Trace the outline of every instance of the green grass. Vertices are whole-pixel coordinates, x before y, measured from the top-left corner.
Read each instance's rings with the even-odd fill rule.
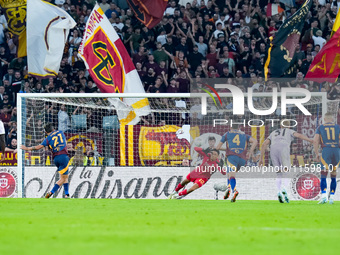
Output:
[[[275,201],[238,201],[233,204],[229,201],[159,200],[116,200],[72,199],[68,200],[56,199],[0,199],[0,255],[21,254],[43,255],[72,254],[91,254],[95,255],[106,254],[170,254],[174,255],[181,254],[233,254],[287,254],[337,254],[340,249],[340,201],[334,204],[318,205],[314,202],[292,202],[288,204],[280,204]]]

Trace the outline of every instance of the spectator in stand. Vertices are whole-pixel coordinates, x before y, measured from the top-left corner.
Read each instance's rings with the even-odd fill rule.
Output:
[[[149,53],[148,57],[148,61],[144,64],[144,69],[145,71],[150,69],[151,67],[154,71],[155,70],[160,67],[159,66],[154,60],[154,56],[153,55]]]
[[[144,78],[144,88],[147,93],[148,91],[150,86],[155,84],[156,78],[156,74],[153,68],[149,68],[147,72],[147,74]]]
[[[193,52],[189,53],[188,58],[188,63],[190,63],[190,70],[192,74],[197,68],[200,64],[203,58],[204,58],[202,54],[198,51],[198,46],[195,44],[193,47]]]
[[[16,121],[11,121],[9,122],[9,126],[8,135],[7,133],[8,140],[17,139],[17,125]]]
[[[178,92],[181,93],[188,93],[190,92],[190,88],[191,80],[190,75],[188,71],[188,69],[183,70],[185,71],[181,71],[179,76],[176,80],[177,83],[178,81]]]
[[[184,35],[180,40],[180,44],[176,47],[176,57],[179,57],[179,53],[182,52],[184,55],[185,58],[188,54],[188,50],[189,50],[187,43],[187,39]]]
[[[147,60],[147,54],[145,50],[145,47],[141,46],[140,46],[137,53],[134,53],[132,59],[134,64],[136,65],[137,63],[141,63],[143,66],[144,64]]]
[[[167,89],[167,93],[177,93],[179,89],[179,83],[175,80],[177,79],[172,78],[170,81],[169,85]]]
[[[159,64],[160,64],[161,61],[163,61],[167,62],[168,60],[168,56],[162,48],[162,44],[159,42],[157,42],[156,45],[157,48],[156,51],[153,52],[153,55],[156,63]]]
[[[137,62],[136,65],[136,69],[142,82],[144,82],[144,78],[147,74],[142,68],[142,64],[139,62]]]
[[[93,82],[94,81],[90,80],[87,82],[87,85],[85,89],[85,93],[94,93],[98,92],[98,88],[96,86]]]
[[[11,85],[14,78],[14,72],[13,68],[8,68],[7,72],[8,73],[4,75],[3,80],[3,81],[7,80],[10,85]]]
[[[154,85],[150,85],[147,92],[154,93],[164,93],[166,92],[167,82],[165,85],[163,78],[161,77],[157,77],[155,81],[155,84]]]
[[[77,51],[79,47],[82,40],[82,38],[79,31],[76,29],[74,29],[73,32],[72,36],[70,36],[69,41],[70,46],[69,49],[69,56],[71,57],[74,51]]]
[[[108,8],[105,12],[106,17],[109,19],[111,18],[113,12],[114,13],[118,16],[119,16],[119,14],[116,9],[117,7],[115,3],[113,2],[111,2],[110,5],[109,10]]]
[[[211,44],[209,48],[209,52],[206,57],[208,61],[208,66],[212,66],[215,67],[217,65],[219,57],[219,50],[216,50],[216,46],[212,44]]]
[[[17,153],[17,139],[13,138],[14,139],[10,139],[5,149],[6,152],[13,152],[14,154]]]
[[[307,54],[306,59],[305,58],[302,62],[301,71],[305,76],[307,74],[307,70],[308,71],[313,59],[313,58],[311,54]]]
[[[65,104],[62,104],[58,113],[58,130],[65,132],[70,129],[70,118],[67,112],[66,113],[66,108]]]
[[[17,107],[14,107],[12,110],[11,117],[10,121],[13,122],[17,122]]]
[[[311,35],[314,42],[315,47],[317,45],[319,45],[320,49],[326,44],[326,40],[323,38],[322,37],[322,31],[320,30],[318,30],[315,32],[316,36],[313,35],[313,30],[311,30]]]
[[[5,92],[5,87],[4,86],[0,86],[0,102],[2,106],[3,99],[4,97],[3,96]]]
[[[9,95],[5,92],[3,95],[3,100],[1,104],[1,108],[7,107],[8,111],[12,111],[13,107],[14,109],[15,103],[13,101],[9,100]]]
[[[130,51],[132,54],[136,52],[139,47],[142,43],[143,39],[141,35],[141,32],[140,27],[135,27],[134,31],[131,36],[131,38],[129,42],[130,46]]]
[[[17,58],[13,59],[10,63],[9,68],[14,69],[12,70],[17,71],[22,72],[24,69],[26,65],[23,59],[24,58]]]
[[[7,105],[3,105],[0,111],[0,120],[4,123],[5,129],[7,129],[9,125],[11,117],[10,110],[9,110]]]

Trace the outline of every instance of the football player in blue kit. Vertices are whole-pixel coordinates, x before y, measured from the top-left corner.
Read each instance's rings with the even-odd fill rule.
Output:
[[[64,198],[69,198],[69,188],[68,177],[69,159],[67,149],[67,144],[65,135],[62,131],[54,130],[52,123],[47,123],[44,127],[47,136],[43,142],[39,145],[31,147],[26,147],[25,145],[21,145],[19,148],[26,151],[39,150],[47,146],[52,152],[54,162],[57,167],[60,178],[55,184],[51,191],[46,194],[44,198],[50,198],[60,187],[62,184],[64,187],[65,194]]]
[[[240,125],[236,124],[233,124],[230,131],[225,133],[216,148],[218,150],[220,150],[223,144],[226,143],[226,160],[225,160],[228,170],[228,178],[227,185],[228,187],[223,199],[229,198],[230,194],[233,193],[231,200],[231,202],[235,202],[237,197],[239,193],[236,189],[236,172],[240,170],[240,168],[246,165],[247,156],[246,158],[248,143],[252,144],[251,146],[248,157],[251,158],[255,149],[257,145],[257,140],[250,136],[239,130]]]
[[[334,119],[331,113],[326,113],[324,119],[324,124],[319,126],[315,132],[314,141],[314,151],[316,155],[315,162],[321,162],[322,166],[320,186],[322,194],[319,204],[326,204],[328,199],[327,194],[327,184],[326,179],[329,171],[331,179],[330,190],[329,203],[332,204],[334,203],[334,195],[336,188],[337,184],[336,179],[336,173],[340,160],[340,150],[339,146],[340,134],[340,126],[334,123]],[[320,158],[319,151],[319,147],[320,143],[322,148],[322,154]]]

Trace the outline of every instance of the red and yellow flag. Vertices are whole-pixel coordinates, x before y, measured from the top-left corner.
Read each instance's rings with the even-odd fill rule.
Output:
[[[310,66],[305,78],[307,80],[315,81],[320,83],[325,81],[332,82],[336,81],[340,73],[340,29],[338,29],[330,40],[324,45],[319,53],[315,57],[311,65]]]
[[[92,78],[102,93],[145,93],[143,85],[129,55],[118,35],[97,3],[87,21],[82,43],[79,48],[79,56],[83,59],[88,70]],[[150,112],[149,103],[146,98],[124,98],[123,102],[118,99],[109,99],[111,103],[115,106],[121,124],[135,124],[139,122],[139,116],[148,115]]]

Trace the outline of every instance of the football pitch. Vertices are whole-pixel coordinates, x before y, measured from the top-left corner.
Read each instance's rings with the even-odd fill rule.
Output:
[[[49,254],[118,254],[207,254],[211,255],[219,254],[336,254],[340,249],[340,203],[320,205],[315,202],[293,201],[289,204],[280,204],[276,201],[244,201],[240,200],[235,203],[219,200],[132,200],[92,199],[0,199],[0,254],[28,254],[32,255]]]

